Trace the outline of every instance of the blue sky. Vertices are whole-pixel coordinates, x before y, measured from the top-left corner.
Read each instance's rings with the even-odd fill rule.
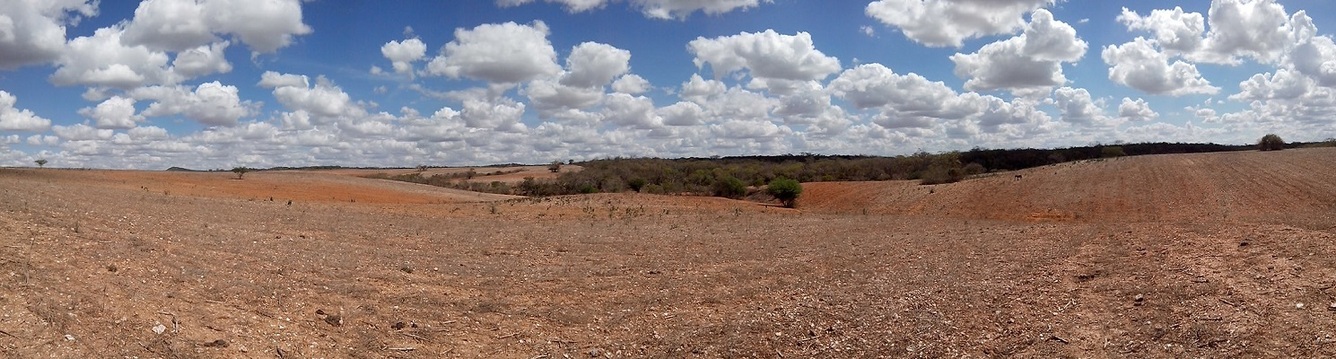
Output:
[[[132,168],[336,165],[361,166],[470,165],[626,156],[664,157],[799,153],[890,155],[985,148],[1050,147],[1141,141],[1248,143],[1268,132],[1304,142],[1336,137],[1336,47],[1331,40],[1336,3],[1246,0],[1187,1],[913,0],[844,1],[760,0],[504,0],[436,1],[162,0],[143,1],[21,0],[0,4],[0,36],[0,166],[26,166],[41,157],[60,167]]]

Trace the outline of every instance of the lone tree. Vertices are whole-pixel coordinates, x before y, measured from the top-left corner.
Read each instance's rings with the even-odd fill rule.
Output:
[[[796,206],[796,200],[802,192],[802,186],[798,181],[786,178],[780,177],[769,183],[767,190],[770,194],[780,200],[786,208],[793,208]]]
[[[548,166],[548,170],[553,173],[559,173],[562,166],[562,165],[561,161],[557,160],[555,161],[554,161]]]
[[[243,166],[241,167],[235,167],[230,171],[237,174],[237,179],[242,179],[245,173],[249,172],[252,170],[248,168]]]
[[[1260,139],[1258,143],[1258,149],[1262,151],[1266,151],[1283,150],[1286,143],[1277,135],[1273,134],[1267,134]]]
[[[38,159],[34,161],[40,167],[45,167],[43,166],[49,162],[45,159]]]

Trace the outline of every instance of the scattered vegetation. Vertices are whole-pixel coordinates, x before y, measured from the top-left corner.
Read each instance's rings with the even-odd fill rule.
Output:
[[[1257,146],[1260,151],[1273,151],[1285,149],[1286,143],[1278,135],[1272,134],[1267,134],[1260,139]]]
[[[1014,149],[996,150],[974,149],[969,151],[932,154],[924,152],[891,157],[804,154],[792,155],[669,159],[649,158],[613,158],[569,163],[582,165],[582,171],[560,172],[561,161],[552,162],[547,169],[560,175],[554,179],[527,178],[519,184],[500,182],[472,182],[474,176],[502,174],[506,172],[477,173],[473,170],[428,176],[417,173],[389,176],[383,174],[371,177],[391,179],[482,192],[531,196],[548,196],[605,192],[612,193],[631,191],[651,194],[716,196],[732,198],[744,198],[781,179],[795,182],[907,180],[918,180],[924,185],[952,183],[992,171],[1009,171],[1066,162],[1152,154],[1216,152],[1248,149],[1252,146],[1207,144],[1155,143],[1119,144],[1113,145],[1096,144],[1091,146],[1053,149]],[[770,194],[788,206],[795,205],[800,189],[789,202],[771,191]]]
[[[779,200],[786,208],[794,208],[796,205],[796,201],[802,192],[802,186],[798,181],[782,177],[771,181],[767,187],[767,192]]]

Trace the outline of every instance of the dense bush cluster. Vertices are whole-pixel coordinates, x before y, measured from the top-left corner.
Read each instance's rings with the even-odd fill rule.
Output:
[[[907,156],[883,157],[798,155],[793,156],[744,157],[709,159],[678,159],[626,158],[598,160],[580,163],[584,170],[564,173],[554,181],[527,181],[519,186],[520,194],[538,196],[560,194],[637,191],[647,193],[689,194],[739,198],[747,195],[750,188],[759,188],[779,178],[791,179],[799,182],[897,180],[922,179],[928,184],[954,182],[985,171],[983,166],[977,164],[963,165],[959,153],[952,152],[944,154],[919,153]]]
[[[1260,151],[1273,151],[1285,149],[1286,143],[1278,135],[1272,134],[1267,134],[1260,139],[1257,146]]]

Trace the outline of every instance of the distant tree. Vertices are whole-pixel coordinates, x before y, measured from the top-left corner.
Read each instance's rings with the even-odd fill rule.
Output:
[[[248,168],[243,166],[241,167],[235,167],[230,171],[236,174],[238,179],[242,179],[245,173],[249,172],[252,170]]]
[[[548,170],[553,173],[557,173],[560,172],[562,165],[561,161],[557,160],[558,161],[554,161],[548,166]]]
[[[45,167],[43,166],[49,162],[45,159],[38,159],[34,161],[40,167]]]
[[[774,180],[769,183],[767,190],[770,194],[780,200],[786,208],[794,208],[796,205],[796,199],[802,194],[802,186],[798,181],[781,177]]]
[[[1273,134],[1267,134],[1260,139],[1258,143],[1258,149],[1262,151],[1266,151],[1283,150],[1285,146],[1285,142],[1277,135]]]
[[[426,171],[428,168],[428,166],[424,164],[423,165],[419,165],[415,168],[417,168],[417,172],[421,173]]]

